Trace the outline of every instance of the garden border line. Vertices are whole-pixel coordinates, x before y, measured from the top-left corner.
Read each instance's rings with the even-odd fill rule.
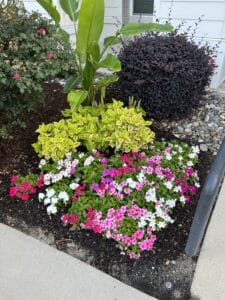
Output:
[[[215,206],[213,214],[211,218],[201,250],[196,269],[191,289],[191,292],[193,299],[208,300],[216,299],[217,300],[225,300],[225,237],[225,220],[224,216],[225,208],[225,181],[224,179],[218,198],[217,202]]]
[[[3,224],[0,224],[0,233],[1,237],[0,248],[0,298],[6,300],[58,300],[70,298],[82,300],[125,300],[129,299],[142,300],[152,300],[156,299],[133,288],[94,268],[74,258],[23,233]]]

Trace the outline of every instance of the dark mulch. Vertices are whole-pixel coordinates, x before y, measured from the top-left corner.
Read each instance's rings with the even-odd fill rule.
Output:
[[[39,124],[43,122],[51,122],[61,119],[61,111],[67,107],[66,96],[62,91],[61,86],[57,83],[52,84],[46,84],[45,89],[46,99],[37,109],[34,113],[28,114],[26,117],[27,128],[25,130],[17,129],[14,133],[14,139],[10,141],[0,141],[0,222],[6,223],[28,232],[30,229],[40,227],[45,235],[51,233],[54,237],[56,246],[61,250],[63,250],[86,261],[92,265],[117,278],[147,293],[160,299],[189,299],[190,286],[195,266],[195,261],[189,258],[184,255],[184,249],[196,207],[199,195],[189,204],[184,208],[179,207],[174,211],[174,215],[176,222],[165,230],[158,234],[158,239],[153,252],[144,254],[140,261],[130,261],[127,257],[121,256],[113,241],[103,239],[99,236],[86,231],[70,231],[62,226],[57,216],[49,217],[46,212],[46,208],[38,202],[36,196],[28,202],[22,202],[18,200],[9,198],[8,193],[11,175],[20,173],[24,174],[37,171],[38,159],[31,145],[37,138],[35,131]],[[201,153],[198,167],[201,183],[203,184],[212,161],[212,157],[211,153]],[[159,131],[159,128],[154,128],[158,138],[163,138],[170,139],[174,137],[168,132]],[[169,290],[166,286],[172,283],[172,288]]]

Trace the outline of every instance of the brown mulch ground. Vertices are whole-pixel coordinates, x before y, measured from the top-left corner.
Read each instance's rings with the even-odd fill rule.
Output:
[[[40,123],[56,121],[61,118],[61,111],[67,107],[66,96],[62,91],[62,87],[57,83],[53,83],[45,85],[45,100],[35,111],[26,116],[27,129],[16,129],[14,132],[14,139],[9,141],[0,141],[0,222],[8,224],[28,233],[30,229],[40,228],[44,233],[53,235],[55,240],[55,244],[58,248],[78,257],[109,274],[147,293],[160,299],[189,299],[189,292],[195,266],[195,260],[188,258],[184,255],[184,249],[196,207],[199,195],[189,204],[184,208],[179,207],[174,211],[174,215],[176,222],[165,230],[159,233],[154,252],[147,253],[138,261],[130,261],[127,257],[121,256],[113,241],[103,239],[99,236],[86,231],[70,231],[62,226],[58,216],[49,217],[46,212],[46,208],[38,202],[36,196],[28,202],[22,202],[15,199],[11,199],[8,195],[11,175],[20,173],[25,175],[29,172],[35,172],[39,161],[31,145],[36,141],[37,135],[35,132]],[[203,184],[212,161],[212,157],[211,153],[201,153],[198,169],[202,185]],[[171,134],[161,131],[157,128],[153,128],[159,138],[163,137],[167,139],[172,138]],[[166,288],[168,282],[172,284],[172,289]]]

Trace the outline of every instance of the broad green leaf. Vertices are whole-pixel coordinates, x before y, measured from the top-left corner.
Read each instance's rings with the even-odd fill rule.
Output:
[[[70,91],[67,97],[67,101],[69,102],[71,109],[72,113],[73,111],[74,113],[81,104],[87,97],[88,96],[88,92],[83,90],[74,90]]]
[[[94,64],[98,64],[98,63],[100,59],[100,48],[99,44],[95,41],[93,42],[92,42],[87,50],[87,53],[89,61],[90,61]]]
[[[83,82],[82,82],[84,89],[90,91],[90,89],[93,85],[94,80],[96,71],[95,64],[95,63],[88,58],[86,62],[85,67],[83,73]]]
[[[63,10],[69,17],[71,21],[76,21],[76,14],[75,14],[78,7],[78,1],[76,0],[60,0],[60,3],[61,7]]]
[[[145,32],[151,31],[164,32],[171,32],[173,29],[172,25],[167,23],[168,24],[149,23],[129,23],[122,26],[122,27],[118,32],[117,30],[117,34],[121,34],[126,36],[130,36],[139,34]]]
[[[109,77],[105,77],[99,80],[98,81],[96,84],[97,89],[99,89],[103,87],[106,87],[112,83],[117,82],[119,78],[116,76],[107,76]]]
[[[116,36],[108,36],[110,37],[106,37],[104,40],[104,48],[106,49],[111,46],[114,45],[118,44],[122,41]]]
[[[81,76],[71,76],[67,81],[64,87],[64,91],[67,93],[74,89],[78,87],[81,82],[82,81]]]
[[[80,58],[81,62],[86,62],[86,56],[87,50],[92,42],[94,41],[98,42],[100,37],[103,30],[104,22],[104,0],[82,0],[81,7],[79,12],[78,21],[78,27],[76,40],[77,52]]]
[[[114,55],[109,53],[110,54],[107,54],[106,58],[99,62],[98,67],[101,67],[106,68],[114,72],[119,72],[121,69],[121,64],[118,58]]]
[[[56,34],[56,38],[63,44],[67,44],[70,43],[70,35],[64,30],[60,27],[57,32]]]
[[[37,0],[37,1],[48,13],[57,24],[61,23],[60,22],[60,15],[56,7],[53,3],[52,0]]]

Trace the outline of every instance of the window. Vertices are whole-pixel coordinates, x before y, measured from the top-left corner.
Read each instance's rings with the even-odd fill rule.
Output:
[[[153,14],[154,0],[133,0],[133,14]]]

